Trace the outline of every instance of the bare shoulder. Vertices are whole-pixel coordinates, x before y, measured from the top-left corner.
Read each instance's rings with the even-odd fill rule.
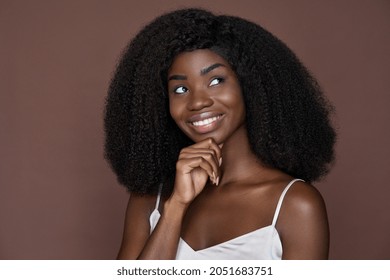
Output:
[[[157,197],[152,195],[142,195],[135,193],[131,193],[129,199],[126,212],[125,229],[134,226],[134,224],[142,225],[148,225],[149,218],[156,205]]]
[[[322,259],[327,258],[329,242],[329,229],[325,203],[319,191],[312,185],[300,181],[294,183],[288,191],[284,199],[276,226],[281,238],[283,244],[284,258],[297,259]]]
[[[324,200],[322,196],[318,190],[313,186],[307,183],[300,181],[296,181],[290,188],[287,192],[284,199],[280,212],[277,226],[279,231],[284,232],[286,227],[290,227],[292,223],[306,223],[312,220],[324,219],[327,220],[326,215],[326,208]]]
[[[307,215],[316,214],[312,211],[320,211],[325,210],[325,204],[322,196],[318,190],[313,186],[309,184],[302,181],[297,181],[292,185],[286,194],[283,204],[283,208],[289,209],[288,213],[295,214]]]
[[[138,257],[146,241],[149,236],[150,228],[149,219],[150,215],[154,209],[156,202],[157,197],[150,195],[142,195],[134,193],[131,193],[129,199],[127,207],[122,242],[121,247],[118,254],[118,259],[134,259]]]
[[[153,210],[157,200],[157,197],[152,195],[143,195],[135,193],[131,193],[129,198],[128,207],[128,211],[132,209],[136,210],[138,212],[145,212],[150,214]]]

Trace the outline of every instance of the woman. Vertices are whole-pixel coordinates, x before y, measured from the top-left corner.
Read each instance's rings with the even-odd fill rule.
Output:
[[[204,10],[190,9],[175,11],[161,16],[148,25],[131,41],[118,66],[109,90],[105,118],[106,142],[106,156],[121,183],[127,187],[131,193],[127,210],[123,240],[118,258],[137,259],[326,259],[328,255],[329,233],[325,206],[321,195],[310,183],[326,174],[332,161],[335,135],[329,119],[330,108],[315,81],[296,57],[283,43],[258,25],[236,17],[214,15]]]

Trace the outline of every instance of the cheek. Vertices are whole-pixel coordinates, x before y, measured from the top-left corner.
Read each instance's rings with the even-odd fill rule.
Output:
[[[242,110],[245,111],[245,106],[244,97],[241,88],[237,83],[236,86],[234,90],[235,93],[233,97],[233,103],[234,101],[237,107],[242,107]]]
[[[180,106],[174,101],[170,98],[169,101],[169,111],[172,118],[176,123],[178,123],[180,115]]]
[[[230,107],[233,109],[240,109],[242,106],[245,110],[244,100],[241,91],[239,87],[234,87],[236,88],[233,88],[226,94],[222,96],[221,97],[221,101],[225,103],[225,104],[229,104],[229,108]]]
[[[174,118],[175,113],[175,109],[174,102],[173,103],[172,98],[169,98],[169,111],[172,118]]]
[[[225,102],[229,102],[230,106],[230,108],[234,111],[236,116],[240,122],[245,120],[246,118],[246,109],[244,99],[240,90],[238,90],[229,96],[229,99]]]

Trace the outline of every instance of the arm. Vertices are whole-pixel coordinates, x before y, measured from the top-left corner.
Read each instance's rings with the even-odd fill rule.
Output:
[[[126,213],[125,225],[122,243],[117,259],[175,259],[178,242],[180,235],[181,221],[186,209],[182,207],[180,210],[180,205],[168,200],[165,204],[163,213],[160,218],[161,219],[151,235],[150,230],[149,218],[151,213],[154,209],[156,198],[155,196],[142,196],[135,194],[131,194]]]
[[[118,259],[174,259],[176,255],[181,229],[183,218],[189,205],[193,200],[203,189],[209,178],[214,182],[219,174],[219,160],[221,156],[220,147],[211,139],[207,139],[182,150],[176,165],[176,175],[174,189],[172,195],[164,204],[164,210],[156,227],[149,236],[150,229],[149,220],[156,198],[151,196],[140,196],[133,193],[130,197],[126,215],[125,229],[122,244],[118,255]]]
[[[139,255],[142,250],[144,245],[148,239],[150,234],[149,216],[153,210],[155,204],[156,198],[155,196],[141,196],[132,192],[130,195],[128,204],[126,212],[124,230],[121,247],[118,254],[117,259],[137,259]]]
[[[329,228],[325,204],[319,192],[314,187],[302,182],[297,182],[287,193],[279,217],[276,228],[280,234],[283,246],[283,259],[328,259],[329,243]]]

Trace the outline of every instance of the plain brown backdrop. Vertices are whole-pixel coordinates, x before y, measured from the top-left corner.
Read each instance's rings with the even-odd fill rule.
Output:
[[[390,128],[390,94],[390,0],[346,1],[279,0],[273,1],[246,0],[234,1],[96,1],[92,0],[76,1],[2,1],[0,3],[0,259],[115,259],[120,243],[128,194],[119,184],[103,158],[103,113],[106,91],[120,53],[133,35],[145,24],[161,13],[177,8],[193,6],[205,7],[215,12],[240,16],[261,24],[288,44],[315,75],[337,110],[336,124],[339,135],[337,146],[337,162],[329,175],[323,182],[316,184],[326,200],[331,228],[331,242],[330,259],[390,259],[390,191],[388,176],[390,169]]]

